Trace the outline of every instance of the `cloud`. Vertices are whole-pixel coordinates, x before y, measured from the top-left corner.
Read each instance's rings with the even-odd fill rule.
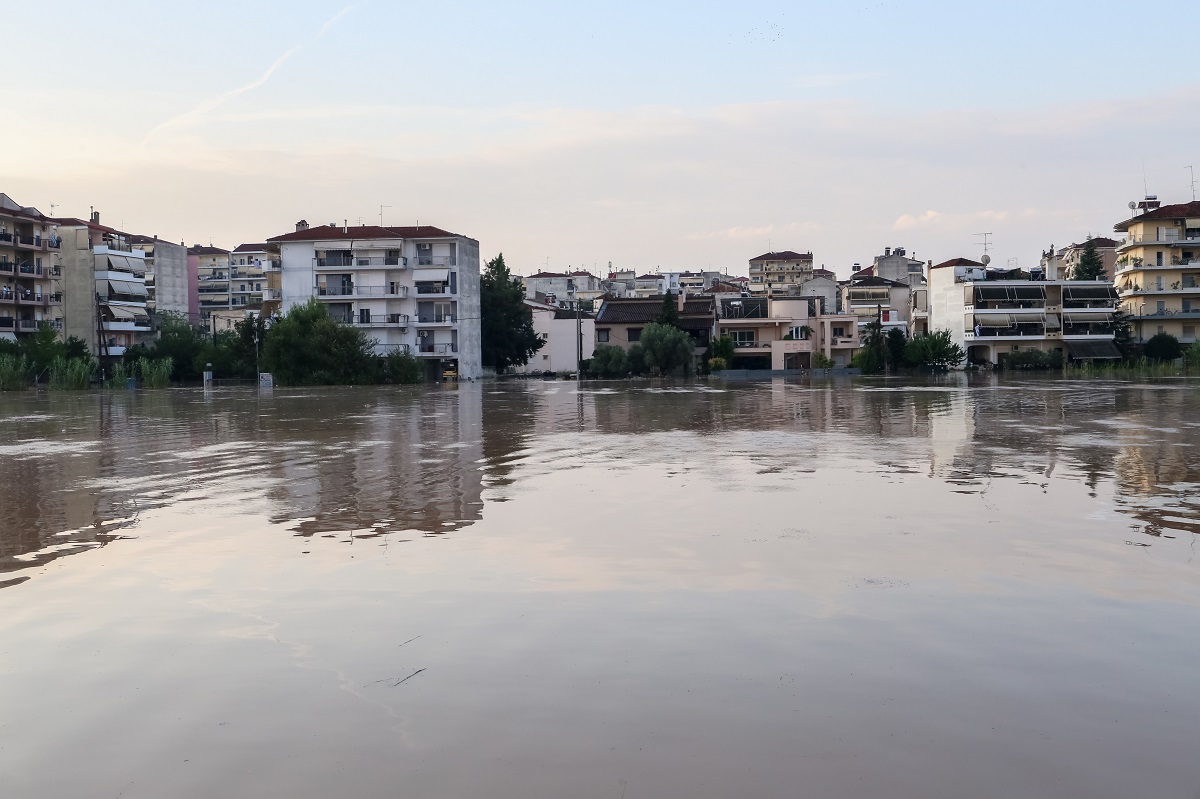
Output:
[[[767,236],[774,231],[775,225],[765,225],[767,226],[753,227],[736,226],[714,231],[691,234],[686,237],[690,240],[729,239],[738,239]]]
[[[897,218],[893,224],[893,229],[898,231],[907,230],[917,227],[936,224],[944,217],[940,212],[930,209],[919,215],[904,214]]]
[[[319,40],[343,17],[354,9],[352,5],[345,7],[324,23],[317,33],[309,42],[296,45],[286,51],[273,62],[260,77],[253,81],[203,101],[188,111],[170,118],[151,129],[142,142],[143,147],[163,131],[169,128],[182,126],[201,118],[236,97],[260,87],[266,83],[276,71],[294,55],[305,47]]]

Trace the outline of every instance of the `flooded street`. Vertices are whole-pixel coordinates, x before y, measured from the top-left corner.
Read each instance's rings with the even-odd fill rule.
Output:
[[[1195,382],[1072,382],[954,375],[927,383],[878,380],[681,385],[545,382],[375,388],[0,394],[0,771],[1,797],[738,797],[1196,797],[1200,789],[1200,635],[1200,393]]]

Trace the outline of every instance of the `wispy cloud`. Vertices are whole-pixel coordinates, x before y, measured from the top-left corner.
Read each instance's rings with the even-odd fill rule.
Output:
[[[156,126],[147,134],[142,143],[143,147],[149,143],[159,134],[169,128],[183,126],[203,117],[232,99],[262,86],[271,78],[274,73],[299,51],[321,39],[337,23],[356,7],[351,5],[345,7],[324,23],[315,35],[307,42],[295,45],[280,56],[269,66],[263,74],[253,81],[203,101],[193,108],[183,113],[170,118]]]

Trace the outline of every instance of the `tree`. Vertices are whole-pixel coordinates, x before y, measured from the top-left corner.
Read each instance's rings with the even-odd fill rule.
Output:
[[[659,324],[679,328],[679,316],[677,302],[674,294],[669,289],[664,296],[661,311],[655,322]]]
[[[292,307],[285,316],[276,320],[270,327],[260,352],[264,371],[270,371],[281,384],[293,385],[373,383],[377,381],[377,359],[373,352],[374,341],[368,338],[360,329],[335,321],[315,297],[305,304]]]
[[[954,343],[948,330],[936,330],[927,334],[910,339],[904,350],[904,360],[913,366],[946,369],[959,365],[967,357],[961,347]]]
[[[509,366],[526,364],[531,356],[541,348],[543,341],[534,330],[531,310],[524,302],[524,297],[520,284],[514,281],[501,253],[488,262],[480,281],[481,333],[481,357],[483,365],[494,368],[500,374]]]
[[[1114,343],[1124,358],[1128,359],[1133,351],[1133,340],[1131,316],[1123,305],[1118,304],[1113,315],[1113,323]]]
[[[904,351],[908,342],[908,337],[903,329],[896,327],[889,330],[886,337],[886,344],[888,352],[888,361],[891,366],[898,367],[904,363]]]
[[[163,313],[161,317],[159,337],[151,349],[137,348],[139,352],[130,354],[126,360],[147,356],[159,358],[170,357],[173,363],[172,380],[177,381],[196,380],[200,378],[204,362],[197,368],[196,362],[208,343],[208,336],[190,324],[185,316],[172,313]]]
[[[653,372],[665,375],[670,374],[682,367],[685,374],[689,372],[693,365],[693,351],[694,347],[691,337],[681,329],[660,323],[651,323],[644,327],[639,341],[645,354],[646,365]]]
[[[40,323],[34,335],[23,338],[19,343],[21,351],[27,360],[30,369],[36,379],[50,368],[55,361],[61,358],[66,358],[66,347],[63,342],[59,342],[57,331],[47,323]]]
[[[1178,340],[1173,335],[1165,333],[1158,333],[1149,339],[1144,346],[1143,352],[1147,359],[1162,361],[1172,361],[1182,356],[1182,348]]]
[[[628,367],[630,372],[635,375],[639,375],[644,374],[647,370],[647,365],[645,352],[641,344],[636,343],[630,346],[627,355]]]
[[[1072,276],[1073,280],[1101,280],[1105,278],[1105,271],[1102,259],[1097,251],[1093,241],[1090,237],[1085,244],[1083,253],[1078,263],[1074,268]]]
[[[715,340],[712,345],[712,349],[713,357],[720,358],[727,364],[732,364],[735,353],[735,345],[731,337],[727,335],[722,335]]]
[[[882,324],[876,320],[869,323],[865,328],[864,346],[852,357],[852,365],[867,374],[879,372],[883,370],[888,358],[888,349],[885,337],[882,331]]]
[[[595,350],[590,363],[590,372],[601,377],[611,378],[625,376],[629,370],[628,356],[622,348],[610,345],[598,345]]]

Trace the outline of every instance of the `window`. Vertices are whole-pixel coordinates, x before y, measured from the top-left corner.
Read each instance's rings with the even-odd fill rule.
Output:
[[[845,328],[842,326],[832,326],[832,336],[836,338],[845,337]]]
[[[609,340],[609,329],[596,329],[596,341],[600,343],[607,343]]]
[[[1194,311],[1191,300],[1182,300],[1182,313],[1190,313]]]
[[[370,309],[359,309],[359,322],[365,324],[369,324],[371,321],[371,313]]]
[[[1182,329],[1182,334],[1183,338],[1188,339],[1195,339],[1195,325],[1184,325]]]
[[[1164,261],[1163,256],[1163,251],[1157,251],[1156,256],[1156,266],[1163,266]]]
[[[640,336],[643,328],[627,328],[627,340],[630,342],[636,342],[640,341]]]
[[[1159,300],[1156,304],[1156,314],[1160,315],[1164,314],[1166,310],[1165,301]]]
[[[754,346],[756,338],[756,334],[754,330],[732,330],[729,335],[736,347],[750,347]]]
[[[547,361],[549,360],[549,356],[548,354],[544,354],[542,357],[543,361]]]
[[[1160,291],[1164,290],[1164,284],[1163,277],[1160,276],[1156,278],[1155,290]],[[1159,265],[1161,265],[1161,252],[1160,255],[1160,261]]]

